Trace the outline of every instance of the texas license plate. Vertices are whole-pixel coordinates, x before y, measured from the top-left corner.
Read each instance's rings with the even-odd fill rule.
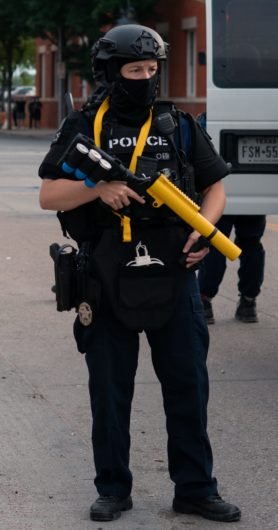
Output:
[[[238,138],[238,162],[242,164],[278,164],[278,136],[246,136]]]

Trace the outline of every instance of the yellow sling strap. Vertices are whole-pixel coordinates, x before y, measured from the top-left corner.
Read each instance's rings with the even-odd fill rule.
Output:
[[[129,167],[129,168],[134,174],[136,169],[137,161],[138,156],[141,156],[142,153],[151,127],[152,119],[152,112],[150,109],[150,113],[148,118],[141,128],[137,142],[132,157]]]
[[[95,117],[94,124],[94,141],[96,146],[100,148],[101,148],[101,137],[100,139],[102,128],[102,123],[104,114],[106,113],[109,108],[109,97],[107,97],[102,103],[99,108]]]
[[[130,171],[135,172],[137,161],[138,156],[141,156],[151,127],[152,119],[152,112],[150,109],[149,117],[143,125],[140,131],[138,139],[129,166]],[[94,140],[97,147],[101,148],[101,137],[102,125],[104,114],[108,111],[109,107],[109,97],[107,97],[102,103],[97,112],[94,122]],[[131,242],[131,235],[130,218],[126,216],[113,211],[113,213],[121,218],[121,225],[123,229],[123,242]]]

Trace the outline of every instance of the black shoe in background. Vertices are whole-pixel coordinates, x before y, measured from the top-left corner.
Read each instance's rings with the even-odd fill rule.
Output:
[[[215,320],[213,312],[212,304],[210,300],[210,299],[205,296],[201,296],[202,301],[204,310],[204,314],[207,324],[214,324],[215,322]]]
[[[258,319],[256,307],[256,300],[255,298],[251,299],[241,296],[235,315],[235,318],[240,321],[246,323],[254,323],[258,322]]]
[[[133,506],[131,495],[125,498],[121,498],[112,496],[101,496],[90,506],[90,519],[94,521],[109,521],[117,519],[121,516],[121,512],[131,509]]]
[[[240,509],[236,506],[226,502],[218,495],[201,498],[187,498],[175,497],[173,501],[173,510],[178,513],[187,514],[196,514],[210,520],[225,522],[232,522],[239,521],[241,514]]]

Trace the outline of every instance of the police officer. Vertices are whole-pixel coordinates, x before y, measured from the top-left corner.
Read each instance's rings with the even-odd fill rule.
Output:
[[[154,208],[146,193],[142,194],[117,177],[110,181],[104,178],[95,183],[87,174],[64,172],[59,162],[77,131],[85,134],[105,151],[141,177],[161,170],[178,186],[188,192],[194,188],[202,197],[201,213],[214,224],[221,215],[225,204],[225,195],[221,179],[228,173],[226,164],[216,153],[207,137],[189,116],[184,116],[173,107],[156,101],[161,61],[166,60],[168,46],[154,30],[141,25],[127,25],[113,28],[97,41],[92,53],[94,70],[104,78],[106,97],[102,102],[92,100],[81,112],[73,111],[62,125],[38,171],[43,179],[40,194],[41,208],[61,211],[64,228],[77,240],[81,249],[84,243],[90,247],[90,273],[97,295],[92,292],[87,297],[94,302],[78,308],[79,313],[74,324],[74,332],[79,351],[85,354],[89,372],[89,385],[93,422],[92,440],[96,473],[95,484],[99,496],[90,509],[90,518],[95,521],[108,521],[118,518],[122,511],[132,509],[132,476],[129,465],[130,433],[130,415],[139,350],[139,333],[144,329],[150,346],[153,365],[161,385],[167,422],[169,473],[175,485],[173,508],[178,513],[193,513],[218,521],[237,521],[240,517],[240,510],[222,499],[218,493],[216,478],[212,477],[212,452],[207,430],[208,377],[206,363],[208,335],[194,268],[208,252],[207,247],[194,247],[200,235],[175,216],[166,206]]]

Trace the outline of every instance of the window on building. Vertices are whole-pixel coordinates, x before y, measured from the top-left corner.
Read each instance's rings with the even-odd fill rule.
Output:
[[[38,57],[39,64],[36,81],[37,85],[37,90],[39,95],[42,95],[42,54],[39,54]]]
[[[168,60],[160,62],[160,84],[159,95],[160,97],[166,99],[169,95],[169,72],[168,65],[170,61],[168,56]],[[156,30],[161,36],[164,42],[169,42],[169,38],[168,36],[169,30],[169,26],[168,22],[161,22],[156,25]]]
[[[39,82],[39,92],[41,96],[41,97],[45,97],[45,70],[46,70],[45,66],[45,62],[46,56],[45,58],[45,53],[40,53],[39,56],[40,67],[39,68],[40,75]]]
[[[160,97],[163,98],[168,97],[168,61],[161,61],[161,70],[160,89]]]
[[[189,30],[187,33],[187,66],[186,70],[187,78],[187,97],[194,97],[196,94],[196,35],[195,31]]]
[[[57,94],[57,78],[56,71],[57,55],[56,51],[52,51],[51,54],[51,83],[50,92],[51,90],[50,97],[54,99]]]

